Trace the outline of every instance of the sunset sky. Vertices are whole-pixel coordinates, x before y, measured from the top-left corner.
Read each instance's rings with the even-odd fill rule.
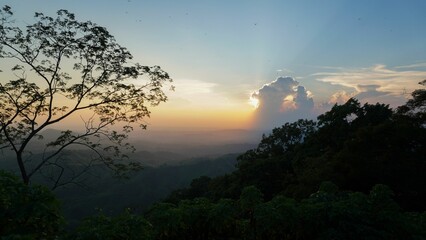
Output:
[[[90,20],[107,28],[120,44],[128,48],[136,61],[144,65],[159,65],[174,78],[175,91],[168,93],[170,101],[152,110],[152,117],[146,121],[152,129],[181,128],[218,129],[240,128],[245,129],[254,128],[267,129],[301,117],[312,118],[329,109],[335,103],[341,103],[353,96],[364,102],[376,103],[377,101],[397,106],[405,102],[410,92],[419,87],[418,82],[426,78],[426,1],[363,0],[359,1],[330,0],[294,1],[227,0],[205,1],[149,1],[127,0],[120,1],[90,0],[24,1],[1,1],[2,5],[11,5],[16,20],[32,24],[34,11],[52,15],[59,9],[66,9],[76,14],[76,18],[83,21]]]

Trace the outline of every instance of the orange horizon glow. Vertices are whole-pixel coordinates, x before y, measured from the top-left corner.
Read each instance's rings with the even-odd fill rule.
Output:
[[[225,109],[180,109],[155,107],[151,108],[152,113],[150,117],[145,118],[145,121],[134,125],[136,126],[139,124],[146,124],[148,129],[190,129],[194,130],[211,129],[249,129],[253,127],[255,110],[249,106],[245,108]],[[84,129],[84,122],[93,115],[89,110],[85,112],[77,113],[72,115],[64,121],[57,125],[53,125],[52,128],[57,129],[70,129],[76,131]],[[122,125],[118,123],[115,127]]]
[[[154,109],[151,118],[147,120],[148,124],[148,127],[163,128],[181,128],[204,129],[244,129],[251,128],[253,123],[253,118],[254,110],[247,108],[245,109],[228,109],[224,110],[214,109],[193,109],[188,110],[166,109],[168,110],[156,112]]]

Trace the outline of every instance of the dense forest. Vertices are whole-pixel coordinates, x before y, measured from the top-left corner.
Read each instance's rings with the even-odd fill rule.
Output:
[[[264,135],[258,147],[239,156],[236,170],[229,174],[213,178],[205,177],[194,179],[188,188],[175,191],[164,201],[155,204],[143,213],[136,213],[129,209],[121,214],[111,216],[102,212],[86,218],[73,231],[65,231],[65,220],[61,213],[60,204],[52,192],[43,187],[23,184],[18,177],[6,172],[0,172],[0,234],[3,239],[426,239],[426,158],[426,89],[413,91],[412,98],[405,104],[395,109],[383,104],[362,104],[354,98],[341,105],[336,105],[329,111],[319,116],[316,121],[302,120],[275,128],[270,135]]]

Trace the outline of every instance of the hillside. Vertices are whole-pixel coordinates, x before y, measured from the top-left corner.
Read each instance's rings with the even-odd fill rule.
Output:
[[[202,176],[206,176],[213,177],[232,172],[235,168],[237,154],[229,154],[218,158],[199,158],[186,161],[186,163],[177,165],[166,165],[155,167],[147,167],[141,171],[132,175],[129,179],[123,179],[121,180],[113,178],[103,169],[94,169],[93,177],[85,180],[85,187],[71,185],[57,190],[56,194],[62,202],[64,214],[70,225],[74,225],[84,217],[95,214],[101,208],[105,213],[114,215],[120,213],[126,208],[130,208],[136,211],[140,212],[147,209],[150,205],[163,199],[173,191],[177,189],[187,187],[193,179]]]
[[[243,188],[249,186],[256,186],[264,195],[267,201],[279,195],[299,199],[308,197],[319,188],[320,184],[325,181],[331,181],[340,189],[346,191],[359,191],[367,194],[377,184],[384,184],[390,187],[395,193],[395,199],[406,210],[422,211],[426,210],[426,174],[426,136],[424,108],[417,104],[411,104],[414,100],[394,110],[383,104],[368,104],[361,105],[356,99],[351,99],[343,105],[336,105],[329,111],[319,116],[317,121],[305,120],[285,124],[281,127],[275,128],[270,135],[265,135],[256,149],[250,150],[238,157],[237,170],[233,173],[215,178],[205,182],[201,192],[190,189],[176,192],[170,196],[169,200],[176,203],[183,199],[191,199],[199,197],[206,197],[215,201],[221,198],[238,198]]]

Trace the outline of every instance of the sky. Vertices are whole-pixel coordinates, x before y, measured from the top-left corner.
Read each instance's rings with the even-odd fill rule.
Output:
[[[357,1],[334,0],[314,1],[262,1],[258,0],[174,1],[148,1],[126,0],[119,1],[91,0],[25,0],[19,1],[0,1],[12,7],[16,19],[25,23],[33,23],[33,12],[41,12],[53,16],[58,9],[66,9],[75,14],[78,20],[89,20],[107,28],[120,45],[127,47],[134,57],[134,61],[146,65],[160,65],[174,80],[175,91],[167,93],[170,101],[152,109],[151,118],[146,120],[150,129],[269,129],[300,118],[313,118],[329,109],[336,103],[343,103],[351,97],[356,97],[362,102],[376,103],[380,102],[389,104],[393,107],[403,104],[413,90],[420,87],[417,83],[426,78],[426,1],[361,0]]]

